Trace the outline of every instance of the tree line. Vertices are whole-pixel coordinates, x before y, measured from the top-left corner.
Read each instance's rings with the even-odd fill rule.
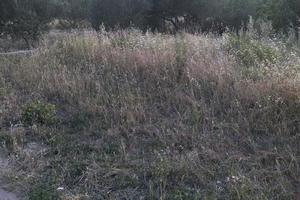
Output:
[[[68,21],[74,26],[82,21],[89,22],[94,29],[98,30],[102,24],[108,29],[134,27],[148,30],[166,32],[175,32],[182,29],[189,31],[206,32],[213,32],[221,34],[228,29],[237,33],[241,30],[246,28],[249,21],[249,16],[252,16],[254,20],[261,19],[271,21],[274,31],[284,33],[288,33],[292,28],[298,35],[298,28],[300,25],[300,0],[185,0],[84,0],[0,0],[0,34],[9,34],[17,36],[36,38],[41,31],[46,29],[48,23],[54,19],[59,19]]]

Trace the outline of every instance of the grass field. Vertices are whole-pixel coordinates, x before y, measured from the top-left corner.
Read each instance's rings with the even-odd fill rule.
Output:
[[[239,37],[229,34],[219,37],[208,35],[193,35],[182,33],[175,36],[149,33],[143,34],[136,30],[97,33],[93,32],[47,35],[40,43],[36,52],[31,55],[0,56],[0,147],[9,157],[9,167],[0,176],[7,187],[18,189],[23,198],[32,200],[79,199],[177,200],[246,199],[298,199],[300,195],[300,47],[290,42],[275,38],[259,37],[248,34]]]

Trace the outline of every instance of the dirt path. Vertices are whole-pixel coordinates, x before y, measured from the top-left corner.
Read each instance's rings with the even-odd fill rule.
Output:
[[[0,185],[0,200],[18,200],[17,196],[14,194],[5,190],[5,189],[1,187],[1,182]],[[5,155],[0,152],[0,176],[2,171],[3,172],[7,166],[8,162],[8,161]]]

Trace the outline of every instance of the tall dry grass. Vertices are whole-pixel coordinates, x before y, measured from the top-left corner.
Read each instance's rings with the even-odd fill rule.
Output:
[[[130,30],[110,33],[104,31],[100,33],[91,32],[64,34],[53,37],[45,37],[36,53],[32,56],[0,57],[0,101],[2,146],[10,153],[14,171],[6,176],[12,182],[22,183],[32,200],[37,193],[45,196],[58,195],[64,199],[268,199],[297,199],[300,189],[299,174],[300,91],[299,78],[300,55],[298,46],[289,46],[279,40],[256,39],[248,36],[238,38],[230,35],[219,37],[208,35],[193,35],[182,33],[175,36],[148,33],[144,34],[136,30]],[[16,128],[25,104],[39,102],[55,104],[57,108],[56,124]],[[54,191],[59,186],[65,186],[65,191]],[[32,143],[38,147],[32,151]],[[36,187],[30,186],[34,181]],[[16,176],[21,178],[11,180]]]

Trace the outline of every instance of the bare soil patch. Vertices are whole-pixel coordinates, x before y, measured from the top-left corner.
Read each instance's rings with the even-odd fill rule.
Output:
[[[2,189],[1,181],[0,179],[0,200],[18,200],[17,196],[13,193],[6,191],[3,187]],[[4,169],[5,170],[6,166],[7,168],[8,163],[8,159],[7,158],[4,154],[0,152],[0,175]]]

